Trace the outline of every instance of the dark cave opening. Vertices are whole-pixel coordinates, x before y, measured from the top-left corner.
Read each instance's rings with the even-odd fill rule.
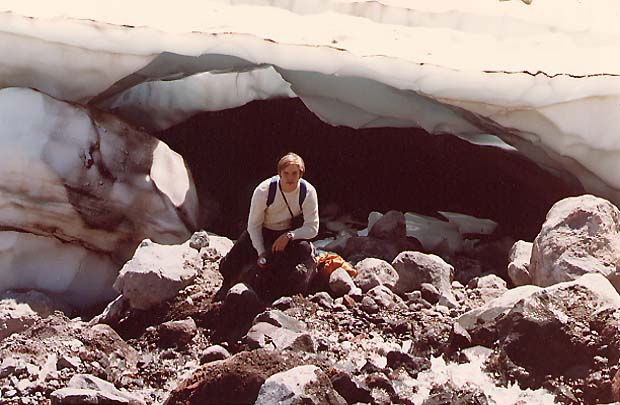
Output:
[[[294,151],[304,158],[307,170],[305,177],[317,188],[320,209],[337,206],[341,213],[350,213],[358,220],[365,221],[371,211],[400,210],[435,216],[437,211],[451,211],[491,219],[499,223],[498,234],[531,241],[537,234],[551,205],[561,198],[581,193],[520,155],[491,147],[477,146],[451,135],[430,135],[421,129],[399,128],[354,129],[326,124],[308,110],[300,99],[280,99],[267,101],[256,101],[235,109],[203,113],[156,135],[184,157],[192,172],[201,203],[202,228],[235,239],[245,226],[252,190],[260,181],[275,174],[277,160],[288,151]]]

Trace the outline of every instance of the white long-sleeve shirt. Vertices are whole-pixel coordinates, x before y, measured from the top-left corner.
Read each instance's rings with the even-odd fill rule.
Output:
[[[255,189],[251,201],[247,230],[253,245],[259,256],[266,252],[262,232],[263,227],[272,230],[285,230],[290,229],[292,218],[278,186],[272,205],[267,206],[267,201],[271,177],[260,183]],[[307,180],[307,193],[301,208],[299,204],[299,194],[300,190],[299,183],[294,191],[284,193],[294,217],[298,215],[303,211],[304,223],[300,228],[292,230],[293,239],[310,239],[315,237],[318,233],[319,222],[317,193],[314,187]]]

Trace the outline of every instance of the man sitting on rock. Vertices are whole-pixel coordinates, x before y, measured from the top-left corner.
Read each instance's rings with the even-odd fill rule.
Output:
[[[255,188],[251,201],[247,230],[243,232],[229,253],[221,260],[219,269],[224,279],[222,287],[216,295],[215,299],[220,300],[232,285],[240,281],[250,285],[259,295],[268,300],[284,295],[289,295],[305,291],[316,269],[312,244],[308,240],[317,236],[319,224],[317,190],[302,177],[306,171],[303,159],[295,153],[288,153],[279,160],[277,167],[278,175],[263,181]]]

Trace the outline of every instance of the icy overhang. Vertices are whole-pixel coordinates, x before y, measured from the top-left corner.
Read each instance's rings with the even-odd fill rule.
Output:
[[[544,166],[574,174],[588,190],[620,202],[620,177],[618,173],[620,82],[617,69],[620,28],[616,23],[620,6],[614,1],[538,1],[528,5],[518,1],[337,1],[178,1],[174,4],[110,1],[92,6],[84,2],[57,1],[50,5],[17,0],[3,3],[0,18],[2,55],[12,55],[0,61],[0,86],[30,86],[58,98],[103,107],[140,126],[159,130],[185,119],[196,111],[228,108],[255,99],[299,96],[311,111],[330,124],[357,128],[383,126],[420,127],[431,133],[450,133],[479,142],[488,134],[495,135]]]

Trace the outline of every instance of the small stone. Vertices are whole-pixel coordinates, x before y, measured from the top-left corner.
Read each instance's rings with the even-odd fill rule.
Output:
[[[204,247],[208,247],[210,243],[209,234],[205,231],[200,231],[193,234],[190,239],[189,245],[190,247],[199,251]]]
[[[57,365],[58,369],[68,368],[73,369],[77,369],[81,363],[81,361],[79,357],[72,356],[66,355],[62,355],[58,358]]]
[[[231,356],[229,352],[223,347],[219,345],[215,345],[206,349],[205,354],[204,352],[200,358],[200,363],[203,364],[208,363],[214,361],[227,359]]]
[[[284,310],[288,309],[292,307],[293,301],[291,297],[281,297],[272,303],[273,307],[280,310]]]

